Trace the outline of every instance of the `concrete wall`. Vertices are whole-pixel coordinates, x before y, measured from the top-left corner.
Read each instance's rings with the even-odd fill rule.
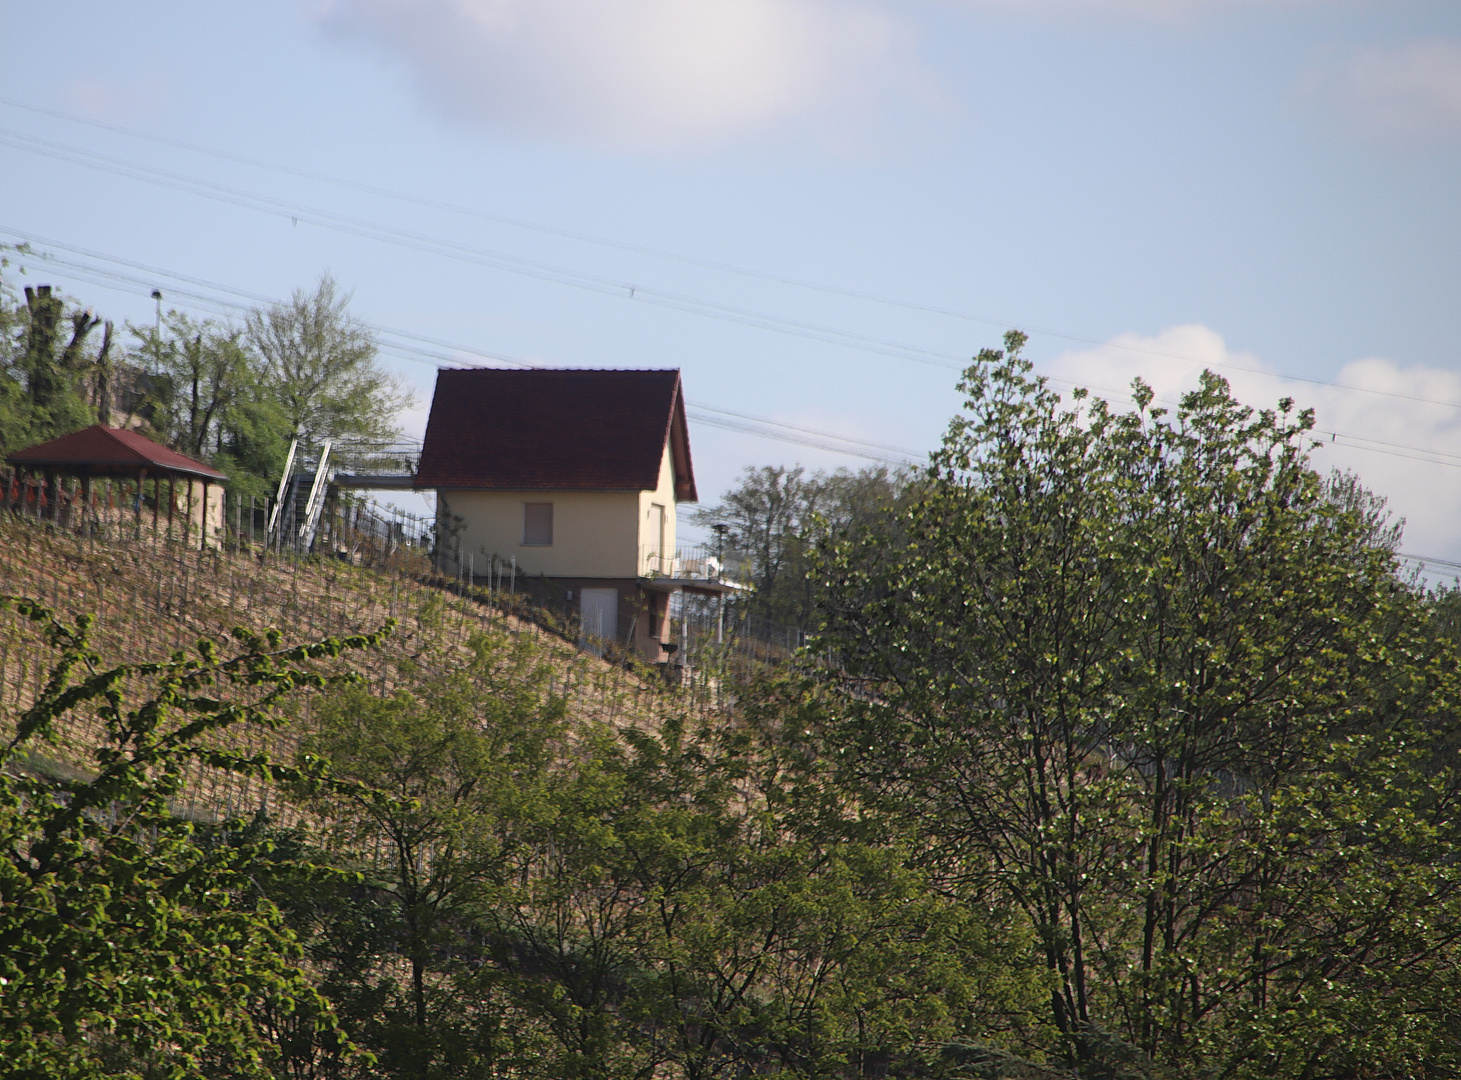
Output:
[[[175,533],[181,535],[186,523],[190,537],[200,539],[199,528],[205,524],[207,528],[207,541],[211,545],[222,543],[226,489],[221,482],[207,484],[207,508],[203,506],[204,484],[201,480],[178,479],[173,490],[173,528]],[[166,529],[167,509],[165,503],[170,487],[165,479],[161,484],[164,506],[160,509],[159,526]]]

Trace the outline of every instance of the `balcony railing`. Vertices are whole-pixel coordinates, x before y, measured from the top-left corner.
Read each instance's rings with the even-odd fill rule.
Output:
[[[743,586],[750,580],[749,567],[743,559],[728,554],[720,556],[713,547],[706,545],[678,548],[671,554],[655,545],[646,545],[641,549],[640,562],[641,573],[644,577],[724,582]]]

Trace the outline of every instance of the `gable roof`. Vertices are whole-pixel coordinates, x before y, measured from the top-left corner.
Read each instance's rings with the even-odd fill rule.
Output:
[[[663,455],[668,444],[674,469],[676,501],[697,501],[679,370],[506,369],[440,369],[415,482],[415,487],[491,490],[638,491],[656,489]]]
[[[182,475],[222,481],[228,477],[209,466],[167,448],[131,430],[94,425],[48,441],[19,450],[7,456],[11,465],[44,468],[100,476],[136,477],[144,471],[160,474]]]

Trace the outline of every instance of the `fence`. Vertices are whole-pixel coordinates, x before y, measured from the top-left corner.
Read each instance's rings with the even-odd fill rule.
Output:
[[[671,710],[716,710],[720,702],[697,692],[674,691],[621,665],[602,664],[513,596],[489,594],[431,574],[429,559],[411,545],[390,542],[390,532],[353,506],[347,520],[342,508],[336,534],[341,544],[352,543],[355,526],[381,543],[375,560],[297,556],[230,536],[205,550],[159,533],[60,527],[52,519],[0,514],[0,593],[38,598],[67,621],[83,611],[94,616],[92,643],[106,665],[161,659],[204,638],[225,642],[232,626],[280,627],[288,644],[334,635],[370,632],[394,618],[398,629],[376,650],[316,661],[327,671],[353,669],[383,696],[426,679],[459,677],[471,638],[485,632],[508,642],[501,654],[510,677],[531,680],[534,691],[562,701],[573,715],[617,725],[653,725]],[[177,812],[213,821],[268,808],[277,823],[311,832],[329,828],[312,810],[288,803],[271,806],[268,786],[254,779],[200,766],[189,771],[175,805]],[[0,737],[40,695],[56,658],[36,628],[14,618],[0,619]],[[294,700],[292,722],[279,730],[247,726],[218,735],[218,748],[291,760],[311,729],[311,696]],[[60,771],[95,768],[91,752],[102,740],[96,717],[74,716],[38,766]]]
[[[738,553],[727,553],[707,545],[675,548],[672,552],[657,545],[646,545],[641,548],[639,563],[642,575],[690,581],[710,581],[718,583],[745,583],[751,580],[751,567],[748,557]]]
[[[85,486],[60,481],[51,486],[13,474],[0,485],[0,502],[11,520],[68,533],[93,546],[113,544],[159,553],[203,549],[228,555],[297,563],[328,559],[441,588],[536,623],[570,643],[588,645],[581,632],[579,606],[563,591],[521,576],[509,560],[471,558],[437,550],[435,519],[394,508],[386,511],[360,496],[332,487],[327,492],[316,528],[305,529],[299,482],[289,486],[276,516],[276,500],[216,491],[221,510],[203,531],[194,516],[172,514],[171,498],[137,483],[108,480]],[[787,663],[806,642],[801,630],[751,617],[737,602],[680,594],[671,610],[673,661],[665,672],[693,692],[714,695],[727,680],[739,681],[766,666]],[[750,577],[742,556],[720,557],[708,546],[678,548],[671,555],[647,546],[640,555],[644,578],[720,584]],[[612,657],[628,659],[628,649],[610,649]],[[158,503],[167,497],[166,512]]]

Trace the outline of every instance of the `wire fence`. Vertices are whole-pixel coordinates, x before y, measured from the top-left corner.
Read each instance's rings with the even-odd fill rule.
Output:
[[[68,535],[85,545],[115,545],[157,556],[191,551],[247,559],[286,569],[318,563],[342,564],[465,597],[534,624],[568,642],[615,661],[633,662],[632,632],[596,640],[583,631],[581,602],[567,589],[521,575],[509,560],[483,559],[480,567],[459,552],[440,549],[435,518],[380,505],[347,489],[329,486],[314,522],[306,520],[305,469],[286,487],[283,500],[238,495],[217,487],[202,493],[184,483],[182,489],[108,478],[84,484],[78,479],[30,477],[14,471],[0,478],[0,505],[9,521]],[[806,643],[803,631],[751,616],[735,590],[716,598],[679,593],[672,602],[666,646],[673,646],[662,672],[669,682],[712,697],[727,684],[749,679],[768,666],[788,663]],[[750,577],[742,557],[719,555],[707,546],[641,551],[642,577],[652,587],[717,587]]]
[[[68,623],[82,613],[93,615],[92,642],[106,665],[164,659],[178,651],[194,650],[200,638],[226,642],[233,627],[280,628],[286,644],[376,630],[393,618],[398,626],[379,648],[320,662],[326,672],[354,670],[376,694],[389,695],[431,679],[461,677],[474,635],[489,634],[504,642],[503,665],[519,665],[503,677],[533,679],[535,691],[562,702],[571,715],[617,726],[656,726],[673,711],[704,714],[722,708],[722,699],[675,689],[633,667],[605,662],[580,649],[571,636],[551,627],[517,596],[497,595],[432,574],[427,554],[372,525],[361,529],[379,543],[368,559],[351,531],[364,517],[341,515],[335,538],[357,551],[354,559],[282,554],[231,534],[207,549],[184,543],[178,534],[71,528],[13,513],[0,516],[0,593],[40,599]],[[175,812],[203,820],[221,820],[265,809],[280,824],[323,836],[332,827],[309,808],[274,800],[262,781],[199,765],[189,770]],[[18,719],[40,696],[57,657],[33,626],[19,619],[0,619],[0,734],[12,732]],[[288,704],[289,723],[278,729],[244,726],[220,734],[217,748],[292,760],[313,729],[311,696],[302,693]],[[74,715],[35,767],[61,775],[95,768],[93,753],[104,741],[104,728],[96,715]]]

